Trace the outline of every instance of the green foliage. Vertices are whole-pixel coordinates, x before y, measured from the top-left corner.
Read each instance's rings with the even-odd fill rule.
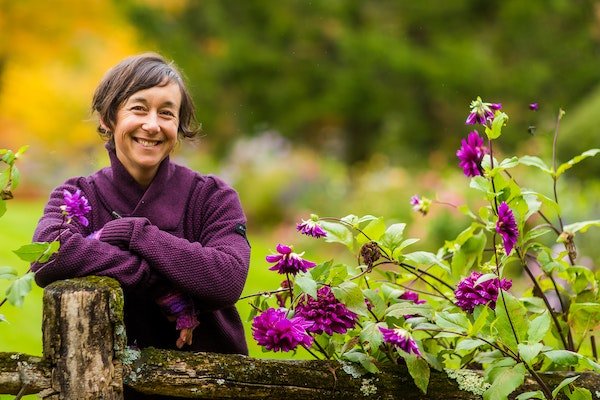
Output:
[[[480,388],[484,399],[505,399],[522,385],[527,374],[537,382],[541,390],[520,394],[519,399],[552,399],[559,391],[570,398],[587,398],[589,392],[573,385],[574,380],[565,381],[554,390],[548,386],[540,372],[555,370],[600,371],[595,348],[595,334],[600,326],[600,292],[597,266],[581,264],[574,240],[599,225],[597,219],[564,225],[556,191],[552,199],[538,191],[518,184],[515,171],[524,167],[539,170],[553,186],[575,164],[600,153],[596,149],[582,153],[555,170],[537,156],[509,157],[498,162],[491,153],[492,141],[500,137],[508,117],[497,111],[498,124],[488,119],[485,127],[490,129],[489,153],[478,160],[481,175],[470,178],[470,185],[488,203],[475,211],[466,206],[460,209],[471,222],[434,251],[412,250],[417,240],[408,237],[409,225],[395,220],[390,222],[370,214],[361,217],[353,214],[337,219],[314,216],[310,219],[327,233],[321,243],[332,244],[352,253],[348,262],[332,260],[319,264],[308,272],[288,277],[292,293],[283,306],[290,311],[295,310],[305,293],[320,300],[319,289],[329,285],[334,294],[339,314],[323,317],[325,321],[335,321],[342,313],[341,307],[356,314],[357,324],[352,328],[342,328],[332,335],[307,330],[318,344],[309,349],[322,357],[353,361],[372,373],[385,364],[405,363],[417,386],[426,394],[430,368],[445,370],[467,369],[475,365],[484,370],[485,388]],[[515,267],[529,278],[531,289],[510,288],[509,271]],[[313,314],[293,314],[317,324],[324,324],[323,320],[311,320],[312,316],[331,311],[316,308]],[[274,306],[272,298],[261,302],[261,311]],[[416,211],[424,213],[418,198],[413,205]],[[300,255],[289,255],[290,262]],[[434,200],[426,208],[437,204]]]

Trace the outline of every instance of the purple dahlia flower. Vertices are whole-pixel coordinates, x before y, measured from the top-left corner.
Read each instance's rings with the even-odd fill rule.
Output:
[[[532,111],[537,111],[539,108],[539,104],[536,102],[529,104],[529,109]]]
[[[315,299],[310,296],[305,294],[298,303],[295,309],[296,315],[301,316],[314,324],[307,330],[318,334],[325,333],[331,336],[334,332],[343,334],[348,330],[354,327],[358,318],[357,314],[351,311],[342,303],[337,300],[329,286],[322,286],[317,292],[317,298]]]
[[[275,271],[279,271],[277,273],[284,274],[288,273],[294,275],[301,271],[305,272],[310,268],[316,266],[316,263],[301,258],[304,253],[299,254],[292,252],[292,247],[282,244],[278,244],[276,248],[278,254],[274,254],[266,256],[266,261],[270,263],[277,263],[268,269]]]
[[[388,343],[402,350],[407,353],[411,354],[415,354],[417,356],[421,356],[421,353],[415,341],[412,339],[407,331],[401,328],[390,329],[381,327],[379,327],[380,332],[382,333],[384,342]]]
[[[323,237],[327,236],[327,232],[317,223],[317,221],[312,218],[308,220],[304,220],[296,225],[297,230],[303,234],[317,238]]]
[[[471,131],[466,139],[462,139],[461,143],[461,147],[456,153],[459,160],[459,166],[462,168],[465,175],[470,177],[482,175],[481,163],[483,159],[484,155],[488,153],[487,149],[484,145],[483,139],[479,136],[477,131]]]
[[[63,192],[64,205],[59,207],[67,218],[67,223],[76,218],[82,226],[88,226],[89,222],[85,215],[91,211],[91,207],[88,202],[87,198],[82,194],[81,190],[77,190],[72,195],[66,188]]]
[[[252,334],[257,343],[269,350],[287,352],[294,349],[299,345],[309,348],[312,345],[313,339],[306,330],[312,323],[299,316],[287,319],[285,309],[278,309],[270,308],[254,318],[252,324]]]
[[[466,124],[471,125],[478,124],[485,125],[489,122],[493,121],[495,115],[495,111],[501,109],[502,105],[499,103],[491,103],[483,102],[481,98],[477,96],[477,99],[471,102],[470,107],[471,111],[466,120]]]
[[[483,275],[475,270],[471,275],[460,282],[455,292],[456,304],[465,311],[472,312],[477,304],[487,305],[494,310],[500,289],[506,291],[510,289],[512,285],[512,281],[504,278],[500,279],[494,278],[477,283],[478,279]]]
[[[505,202],[502,202],[498,208],[498,219],[496,225],[496,232],[502,236],[503,244],[507,255],[509,255],[516,244],[519,234],[517,226],[513,212]]]
[[[400,294],[399,299],[406,300],[410,301],[416,304],[421,304],[426,303],[426,300],[419,299],[418,294],[414,292],[410,291],[406,291],[401,295]],[[409,315],[404,315],[404,318],[407,319],[412,318],[418,316],[417,314],[411,314]]]

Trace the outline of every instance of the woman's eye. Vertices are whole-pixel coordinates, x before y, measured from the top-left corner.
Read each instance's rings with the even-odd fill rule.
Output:
[[[143,106],[137,105],[136,106],[132,106],[130,109],[130,110],[135,111],[143,111],[145,110]]]
[[[162,113],[160,114],[166,115],[164,116],[174,117],[175,115],[172,111],[168,110],[164,110],[160,112]]]

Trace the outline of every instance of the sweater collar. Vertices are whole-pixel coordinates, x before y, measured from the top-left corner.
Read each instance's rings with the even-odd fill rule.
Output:
[[[178,225],[184,212],[187,196],[183,193],[188,193],[192,184],[193,174],[175,173],[178,169],[176,165],[171,163],[169,156],[162,161],[153,180],[147,188],[141,187],[130,174],[118,158],[114,149],[107,148],[110,160],[111,167],[99,171],[94,180],[98,189],[98,193],[107,207],[110,208],[109,212],[115,212],[124,217],[145,217],[161,229],[171,230]]]

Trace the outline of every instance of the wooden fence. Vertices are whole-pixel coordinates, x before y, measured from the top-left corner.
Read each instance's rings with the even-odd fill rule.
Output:
[[[444,373],[432,372],[428,393],[424,395],[414,385],[407,371],[401,366],[387,368],[379,374],[365,374],[354,365],[331,361],[268,360],[235,355],[184,352],[149,349],[138,351],[127,347],[123,318],[123,295],[117,282],[109,278],[90,277],[56,282],[44,290],[43,343],[43,358],[19,353],[0,353],[0,393],[20,396],[37,393],[41,399],[122,399],[124,385],[149,394],[205,399],[344,399],[480,399],[478,384],[482,379],[476,372],[468,372],[452,379]],[[600,398],[600,375],[592,373],[583,373],[577,383],[591,390],[594,398]],[[562,380],[566,374],[544,376],[554,385]],[[520,391],[537,390],[536,384],[528,379]]]

